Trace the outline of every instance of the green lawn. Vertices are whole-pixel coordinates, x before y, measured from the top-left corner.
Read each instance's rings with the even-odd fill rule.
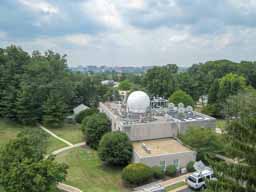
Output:
[[[84,141],[82,132],[79,124],[65,124],[63,128],[52,129],[48,129],[50,130],[60,137],[61,137],[70,142],[74,144]]]
[[[6,144],[11,140],[16,138],[17,134],[25,127],[21,125],[20,125],[7,121],[0,119],[0,146],[2,146]],[[66,144],[58,140],[53,137],[49,136],[48,141],[47,153],[53,152],[53,151],[63,147],[67,146]],[[33,128],[38,129],[40,128],[34,127],[30,127]],[[0,191],[1,192],[1,188]]]
[[[167,192],[169,192],[173,190],[186,185],[187,184],[183,181],[181,182],[179,182],[173,185],[166,187],[165,190]]]
[[[77,148],[57,156],[56,159],[59,162],[64,162],[69,165],[68,175],[66,183],[79,188],[85,192],[125,192],[130,190],[124,188],[122,184],[121,177],[121,170],[117,169],[109,168],[102,166],[101,162],[98,157],[96,152],[90,149],[86,148]]]
[[[47,152],[48,154],[58,149],[65,147],[66,147],[69,146],[64,143],[58,140],[51,136],[49,136],[48,139]]]
[[[11,140],[16,138],[17,134],[22,130],[23,126],[20,126],[16,124],[0,119],[0,146],[2,146],[6,144]]]

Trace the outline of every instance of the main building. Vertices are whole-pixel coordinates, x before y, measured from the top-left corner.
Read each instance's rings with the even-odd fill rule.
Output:
[[[140,162],[152,166],[161,166],[164,168],[170,164],[174,164],[179,169],[185,167],[189,161],[194,161],[196,157],[196,152],[183,145],[177,138],[178,134],[183,134],[188,129],[192,127],[215,128],[216,126],[216,120],[213,118],[197,112],[190,106],[186,107],[181,103],[176,106],[165,99],[159,97],[150,99],[146,93],[141,91],[134,91],[129,96],[127,100],[126,96],[121,103],[121,101],[100,103],[99,107],[100,111],[106,114],[111,121],[112,125],[112,131],[120,131],[125,132],[133,143],[134,152],[133,157],[133,162]]]

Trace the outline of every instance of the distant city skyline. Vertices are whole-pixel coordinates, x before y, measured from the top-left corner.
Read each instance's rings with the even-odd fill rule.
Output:
[[[147,66],[164,65],[169,63],[184,67],[188,67],[195,63],[204,62],[211,60],[227,59],[238,62],[242,60],[256,61],[256,11],[256,0],[196,0],[192,1],[186,0],[64,0],[2,0],[0,6],[0,47],[5,47],[11,44],[20,46],[27,51],[38,50],[43,52],[49,49],[67,55],[68,65],[72,67],[94,65],[99,66],[103,65],[110,66]]]

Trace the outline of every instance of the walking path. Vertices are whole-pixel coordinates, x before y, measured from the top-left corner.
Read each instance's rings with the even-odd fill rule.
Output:
[[[66,146],[68,147],[61,148],[52,152],[51,154],[53,155],[57,155],[61,153],[65,152],[74,148],[81,147],[81,146],[85,146],[87,144],[84,142],[80,142],[82,143],[78,143],[71,146]]]
[[[39,123],[39,127],[46,132],[57,139],[66,144],[70,146],[73,146],[73,144],[66,140],[58,136],[54,133],[40,124]]]
[[[181,176],[167,180],[160,183],[162,185],[160,186],[167,187],[173,185],[180,182],[185,181],[186,177],[189,177],[187,176],[191,175],[191,173],[186,173],[188,174],[185,174]]]
[[[83,192],[79,189],[74,187],[63,183],[59,183],[57,187],[59,190],[66,192]]]
[[[175,184],[180,182],[185,181],[186,177],[190,175],[192,173],[188,173],[183,175],[182,175],[178,177],[172,178],[164,181],[162,180],[155,182],[149,184],[134,188],[134,191],[138,192],[142,192],[146,190],[144,189],[148,189],[154,186],[159,186],[164,187],[164,188]]]
[[[86,145],[86,143],[85,142],[77,143],[78,144],[73,144],[66,140],[58,136],[51,131],[46,128],[40,124],[39,123],[39,127],[46,132],[55,138],[68,145],[67,147],[64,147],[54,151],[50,154],[55,155],[57,155],[61,153],[65,152],[74,148],[80,147]],[[64,192],[82,192],[81,190],[77,188],[63,183],[59,183],[57,186],[58,189]],[[50,156],[48,155],[44,158],[48,158]]]

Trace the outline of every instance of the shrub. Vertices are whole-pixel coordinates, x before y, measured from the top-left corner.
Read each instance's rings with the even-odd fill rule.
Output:
[[[123,169],[122,174],[122,178],[126,183],[138,185],[141,184],[143,184],[151,180],[153,176],[153,172],[151,168],[148,166],[141,163],[132,163],[134,164],[130,164]]]
[[[101,160],[108,164],[116,166],[121,166],[126,165],[131,161],[133,150],[132,145],[128,137],[125,133],[117,131],[118,132],[111,132],[104,135],[101,140],[98,149],[98,153]]]
[[[187,165],[187,167],[186,167],[188,172],[194,172],[195,170],[193,166],[195,162],[194,161],[190,161]]]
[[[94,149],[97,149],[98,146],[102,136],[111,130],[111,124],[106,115],[102,113],[97,113],[87,117],[86,116],[86,121],[83,121],[82,129],[86,140],[87,145]]]
[[[157,166],[154,166],[153,168],[152,166],[153,176],[155,179],[160,179],[164,178],[165,175],[164,172],[161,167]]]
[[[177,170],[175,166],[173,165],[169,165],[168,167],[167,165],[166,171],[166,175],[172,177],[176,175]]]
[[[85,110],[84,110],[80,112],[80,113],[75,116],[75,121],[78,123],[82,123],[82,122],[84,118],[94,114],[97,113],[98,113],[98,109],[94,108],[90,108]]]

